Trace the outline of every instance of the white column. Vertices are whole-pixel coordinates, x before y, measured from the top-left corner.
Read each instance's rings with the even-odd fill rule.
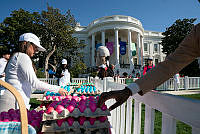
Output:
[[[91,64],[93,66],[95,66],[95,58],[94,60],[95,52],[95,34],[92,34],[92,51]]]
[[[115,29],[115,49],[116,63],[117,67],[119,64],[119,47],[118,34],[118,29]]]
[[[141,47],[140,34],[138,32],[137,37],[137,45],[138,59],[138,64],[141,65]]]
[[[134,67],[133,62],[132,55],[131,46],[132,42],[131,37],[131,31],[129,28],[128,33],[128,53],[129,59],[130,69],[133,70],[133,65]]]
[[[143,67],[144,59],[144,47],[143,36],[141,36],[141,64]]]
[[[150,49],[149,57],[153,57],[154,46],[152,41],[151,43],[150,41],[149,46],[149,51]]]
[[[105,31],[102,31],[101,33],[102,45],[105,46]]]

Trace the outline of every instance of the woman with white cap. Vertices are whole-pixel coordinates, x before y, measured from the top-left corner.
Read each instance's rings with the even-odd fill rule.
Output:
[[[8,63],[5,70],[6,76],[5,81],[12,85],[13,86],[19,91],[23,98],[27,109],[31,108],[29,104],[30,98],[32,91],[31,89],[33,88],[45,91],[52,91],[62,93],[60,94],[65,95],[67,91],[59,87],[60,86],[52,85],[48,84],[39,80],[36,75],[32,64],[31,57],[38,51],[45,51],[45,47],[44,49],[40,44],[40,39],[35,35],[31,33],[25,33],[20,36],[19,40],[19,44],[17,48],[15,53],[13,54]],[[12,108],[17,110],[18,106],[14,96],[7,90],[6,90],[3,96],[0,96],[0,112],[8,110]]]
[[[61,63],[60,69],[59,67],[58,70],[56,72],[56,77],[58,77],[58,82],[59,86],[65,86],[70,83],[70,73],[68,69],[68,67],[67,60],[65,59],[63,59]]]

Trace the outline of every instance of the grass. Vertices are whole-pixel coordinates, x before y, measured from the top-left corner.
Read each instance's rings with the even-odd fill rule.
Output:
[[[180,121],[177,121],[176,130],[176,134],[192,134],[192,130],[191,126],[188,125]],[[154,129],[154,134],[161,134],[162,118],[162,113],[157,110],[155,110],[155,114]],[[141,134],[144,134],[144,126],[145,110],[145,106],[146,105],[142,104],[142,111],[141,115],[142,113],[141,117],[142,115],[141,130]],[[200,100],[200,94],[194,94],[192,95],[181,95],[181,96],[189,98],[194,99]]]

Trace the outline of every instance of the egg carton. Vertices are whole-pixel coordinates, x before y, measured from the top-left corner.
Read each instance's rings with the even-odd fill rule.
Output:
[[[96,134],[110,134],[110,124],[108,120],[104,121],[106,122],[95,121],[93,125],[91,125],[89,121],[85,121],[83,125],[80,125],[78,121],[74,121],[74,122],[70,127],[67,122],[63,122],[61,126],[58,126],[56,122],[55,121],[51,122],[44,122],[42,128],[42,132],[48,132],[48,133],[52,132],[56,133],[57,132],[66,132],[68,134],[71,132],[73,134],[91,134],[89,133]]]
[[[89,91],[87,92],[83,91],[85,92],[78,91],[80,92],[76,91],[74,92],[75,94],[86,95],[100,95],[102,92],[100,90],[96,90],[94,93],[94,91],[90,92]]]
[[[111,116],[110,111],[107,109],[104,111],[99,108],[97,108],[95,112],[93,112],[89,109],[91,108],[86,108],[84,112],[83,113],[79,111],[78,107],[77,109],[76,107],[72,113],[71,113],[66,109],[64,109],[59,115],[57,111],[53,110],[54,111],[49,114],[45,113],[44,112],[42,120],[44,121],[48,120],[52,120],[61,119],[68,117],[73,117],[77,118],[81,116],[90,117],[94,117],[107,116]]]

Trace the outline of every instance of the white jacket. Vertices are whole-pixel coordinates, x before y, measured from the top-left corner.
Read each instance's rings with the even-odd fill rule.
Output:
[[[5,71],[6,75],[5,81],[12,85],[13,86],[19,91],[23,98],[27,109],[31,108],[30,107],[29,103],[31,92],[32,94],[32,88],[33,88],[45,91],[52,91],[57,92],[60,88],[59,86],[51,85],[46,83],[39,80],[36,75],[33,68],[31,59],[30,58],[27,54],[23,53],[15,53],[11,58],[9,62]]]

